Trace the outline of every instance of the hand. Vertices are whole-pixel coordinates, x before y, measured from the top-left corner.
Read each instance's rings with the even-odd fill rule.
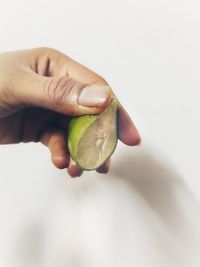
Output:
[[[0,54],[0,144],[9,144],[23,142],[37,142],[39,141],[48,147],[51,153],[52,161],[57,168],[68,168],[68,173],[73,177],[82,175],[82,171],[69,156],[67,145],[67,126],[72,116],[88,114],[95,114],[104,110],[109,102],[110,94],[113,93],[107,83],[103,78],[61,53],[53,49],[47,48],[36,49],[14,52]],[[122,105],[119,110],[119,139],[124,143],[128,145],[137,145],[140,141],[140,137],[136,128]],[[109,166],[108,161],[96,171],[103,173],[108,172]]]

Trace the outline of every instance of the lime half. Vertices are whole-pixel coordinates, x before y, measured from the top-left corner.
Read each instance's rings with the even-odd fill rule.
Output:
[[[87,170],[92,170],[96,169],[102,165],[111,155],[114,151],[117,143],[117,109],[118,105],[116,99],[112,98],[109,105],[103,112],[98,115],[86,115],[74,118],[70,122],[68,129],[68,145],[70,154],[73,159],[82,169]]]

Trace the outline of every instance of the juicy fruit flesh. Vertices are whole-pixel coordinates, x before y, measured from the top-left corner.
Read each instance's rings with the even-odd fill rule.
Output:
[[[96,169],[104,163],[109,157],[113,152],[116,146],[117,140],[117,121],[116,123],[117,115],[117,105],[116,100],[112,100],[110,104],[106,110],[100,114],[95,116],[84,116],[73,119],[76,120],[80,120],[80,122],[76,121],[76,127],[71,127],[71,131],[69,131],[69,149],[72,157],[80,167],[87,170],[91,170]],[[75,131],[79,131],[78,137],[70,141],[71,137],[77,132]],[[85,117],[86,117],[87,121],[85,126],[83,122]],[[78,127],[80,123],[82,127]],[[88,122],[91,120],[91,123]]]
[[[94,122],[85,130],[84,134],[80,140],[79,145],[77,152],[77,157],[81,166],[87,166],[92,169],[97,167],[101,165],[110,155],[115,147],[116,139],[116,127],[115,114],[112,112],[106,112],[98,117],[95,122]]]

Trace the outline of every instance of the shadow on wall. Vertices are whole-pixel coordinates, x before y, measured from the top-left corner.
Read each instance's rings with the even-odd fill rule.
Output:
[[[45,231],[43,223],[35,222],[34,219],[29,221],[26,220],[21,226],[21,230],[19,230],[16,242],[14,249],[15,261],[17,267],[20,266],[31,266],[29,267],[35,266],[39,267],[41,262],[42,262],[44,255],[44,235]]]
[[[183,243],[188,245],[194,242],[198,227],[198,221],[197,221],[199,210],[198,203],[184,181],[171,164],[170,160],[163,158],[163,154],[156,153],[156,158],[149,152],[144,149],[126,149],[126,150],[118,160],[113,161],[113,165],[110,174],[106,176],[90,177],[83,177],[75,182],[70,182],[72,187],[66,185],[66,177],[63,173],[63,181],[55,179],[58,184],[55,190],[55,196],[62,194],[65,196],[72,190],[73,196],[77,201],[77,196],[73,194],[77,189],[78,202],[81,202],[85,197],[89,197],[93,198],[93,194],[99,193],[101,197],[97,199],[97,203],[104,203],[103,194],[105,186],[108,190],[111,195],[113,190],[115,190],[114,184],[116,179],[123,179],[123,181],[129,188],[133,190],[133,195],[137,191],[140,196],[145,202],[147,206],[156,216],[170,234]],[[23,228],[17,241],[17,253],[19,257],[20,266],[41,266],[40,264],[43,260],[44,255],[42,250],[45,246],[45,239],[44,235],[45,231],[44,226],[29,222],[26,227]],[[83,264],[85,255],[82,255],[78,258],[71,256],[65,252],[58,254],[63,257],[63,261],[67,262],[66,266],[88,266]],[[83,252],[77,248],[76,255]],[[166,257],[172,255],[168,252],[166,252]],[[103,189],[98,185],[103,183]],[[164,250],[166,250],[166,245],[163,244]],[[28,265],[31,261],[34,265]],[[167,239],[163,238],[163,243]],[[113,198],[117,197],[114,193]],[[61,212],[65,212],[64,208]],[[172,245],[172,253],[174,247]],[[92,174],[96,175],[94,171]]]
[[[165,159],[159,160],[154,158],[148,151],[140,150],[140,152],[136,151],[136,153],[132,151],[120,158],[118,162],[115,163],[111,172],[113,179],[122,179],[135,193],[135,189],[167,229],[169,231],[179,237],[184,236],[184,240],[187,235],[189,239],[192,238],[192,233],[194,233],[194,227],[191,222],[192,216],[196,215],[199,210],[198,202],[184,181],[174,168],[170,162],[164,165]],[[162,154],[160,158],[164,158]],[[195,221],[198,218],[194,218]]]

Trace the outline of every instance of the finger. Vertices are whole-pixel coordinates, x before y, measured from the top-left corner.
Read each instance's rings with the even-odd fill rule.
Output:
[[[71,117],[64,115],[59,115],[56,122],[65,132],[67,132],[69,123],[71,119]]]
[[[141,141],[141,139],[139,133],[132,120],[126,111],[122,106],[119,107],[118,116],[118,134],[119,138],[123,143],[128,145],[131,146],[138,145]]]
[[[68,168],[68,173],[71,177],[76,178],[74,177],[79,177],[83,174],[83,170],[76,164],[72,158],[70,158],[70,160]]]
[[[57,56],[54,57],[55,61],[55,63],[50,67],[52,75],[60,75],[64,73],[65,72],[70,77],[83,83],[89,84],[108,85],[108,83],[102,77],[75,61],[63,54],[57,51]],[[119,139],[124,143],[131,146],[139,144],[141,141],[141,139],[137,129],[136,128],[130,117],[124,108],[119,104]],[[111,95],[115,95],[113,91],[111,89]]]
[[[43,48],[40,53],[39,49],[40,55],[38,56],[39,60],[42,54],[41,66],[46,66],[45,62],[48,62],[48,72],[49,76],[57,77],[61,77],[65,76],[81,82],[85,84],[107,85],[108,85],[104,78],[94,72],[81,64],[62,53],[54,49],[48,48],[47,49]],[[45,56],[46,54],[46,60],[45,58],[44,54]]]
[[[31,108],[26,108],[24,111],[24,117],[23,130],[21,134],[21,138],[24,143],[29,142],[33,142],[31,141],[37,142],[40,136],[41,130],[45,128],[46,125],[48,125],[56,120],[57,114],[54,112],[47,110],[30,107]]]
[[[108,159],[105,163],[96,170],[99,174],[100,173],[104,174],[109,172],[110,163],[110,159]]]
[[[58,128],[54,127],[52,127],[42,132],[40,139],[40,142],[47,146],[48,146],[49,149],[51,153],[51,159],[53,163],[57,168],[62,169],[68,167],[69,161],[69,155],[67,147],[67,137],[64,131]]]
[[[25,105],[41,107],[47,109],[60,113],[73,116],[88,114],[94,114],[99,113],[104,110],[107,106],[109,102],[111,91],[109,86],[105,85],[89,85],[68,77],[54,78],[56,77],[47,77],[41,76],[33,72],[29,73],[24,72],[20,74],[20,78],[15,81],[16,91],[18,97]]]

